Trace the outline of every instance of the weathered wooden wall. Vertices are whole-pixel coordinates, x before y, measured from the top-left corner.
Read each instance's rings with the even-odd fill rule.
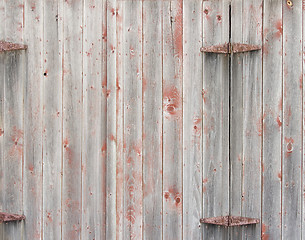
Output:
[[[27,51],[0,53],[0,211],[27,215],[25,221],[0,225],[0,239],[225,239],[305,239],[305,209],[304,134],[305,116],[303,112],[305,91],[303,87],[305,24],[305,2],[300,0],[64,0],[0,0],[0,39],[29,45]],[[235,42],[263,45],[262,51],[236,54],[230,63],[228,56],[199,52],[202,46],[221,44],[230,41]],[[199,224],[200,218],[229,215],[260,218],[261,223],[255,226],[226,228]]]

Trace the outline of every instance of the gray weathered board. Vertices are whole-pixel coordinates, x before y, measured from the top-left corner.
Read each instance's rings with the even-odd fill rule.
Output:
[[[209,239],[303,239],[305,235],[304,162],[304,129],[305,125],[304,104],[305,2],[301,0],[55,0],[0,0],[0,40],[26,44],[28,50],[0,52],[0,212],[25,214],[27,220],[0,225],[0,239]],[[200,224],[200,219],[227,215],[258,218],[261,223],[249,226],[224,227]],[[259,51],[229,54],[202,53],[200,47],[229,43],[255,44],[263,47]]]

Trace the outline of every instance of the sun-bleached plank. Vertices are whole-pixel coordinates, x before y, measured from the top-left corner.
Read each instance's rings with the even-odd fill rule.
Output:
[[[82,160],[81,156],[82,142],[82,124],[83,120],[82,115],[82,26],[83,2],[80,0],[73,1],[64,1],[64,8],[63,15],[64,19],[63,54],[63,147],[63,161],[62,206],[62,239],[80,239],[81,235],[81,205],[82,201],[81,182],[81,168]]]
[[[107,72],[107,139],[107,168],[106,191],[106,239],[115,239],[116,233],[116,165],[116,20],[117,16],[116,5],[116,0],[107,1]]]
[[[282,85],[282,44],[283,40],[282,33],[282,1],[264,1],[263,38],[263,111],[263,127],[264,131],[263,136],[262,189],[262,238],[281,239],[281,189],[282,173],[281,168],[282,146]]]
[[[44,10],[44,33],[43,40],[44,48],[43,55],[44,65],[43,71],[44,75],[43,92],[43,101],[44,105],[43,110],[43,224],[42,228],[43,234],[43,239],[61,239],[61,218],[62,214],[61,207],[62,198],[61,194],[62,190],[62,141],[62,90],[62,82],[63,74],[62,70],[63,58],[63,1],[57,0],[55,1],[45,1],[43,6]]]
[[[32,1],[26,0],[24,4],[24,14],[25,18],[24,33],[24,40],[28,46],[27,53],[27,61],[26,65],[28,73],[28,77],[24,84],[24,119],[24,158],[23,173],[24,213],[26,216],[25,239],[41,239],[42,211],[42,156],[42,110],[43,106],[42,99],[43,80],[45,80],[43,73],[43,15],[43,2],[38,0]]]
[[[183,205],[183,239],[202,239],[202,233],[201,226],[198,221],[202,216],[202,158],[202,135],[203,131],[202,124],[202,107],[203,103],[202,98],[202,63],[203,59],[200,50],[202,46],[202,1],[191,0],[189,1],[184,1],[183,8],[183,92],[183,194],[184,198]]]
[[[162,23],[162,1],[143,1],[143,88],[143,192],[143,239],[162,239]]]
[[[102,52],[103,41],[102,37],[103,29],[102,23],[105,12],[103,1],[88,0],[90,1],[84,1],[83,48],[83,121],[82,168],[82,239],[105,239],[104,213],[103,213],[105,202],[105,192],[103,191],[105,183],[104,179],[106,174],[103,170],[104,161],[100,161],[105,158],[106,151],[105,132],[105,122],[102,116],[105,116],[105,109],[101,107],[105,105],[105,94],[102,94],[102,81],[106,74],[102,69],[103,51]]]
[[[124,220],[124,238],[137,239],[142,239],[142,166],[142,73],[141,69],[142,65],[142,1],[123,1],[123,40],[122,44],[124,87],[124,169],[124,210],[123,214]]]
[[[182,239],[182,234],[183,194],[182,190],[183,184],[183,173],[182,128],[183,108],[182,97],[183,93],[182,89],[183,67],[183,2],[181,0],[177,1],[164,1],[163,4],[163,88],[163,239]]]
[[[301,239],[301,197],[302,189],[301,182],[302,142],[302,54],[302,0],[295,0],[293,1],[283,1],[283,88],[283,127],[282,150],[282,239]],[[293,6],[289,6],[288,2],[292,2]]]
[[[3,176],[2,186],[3,202],[3,211],[11,213],[23,214],[23,202],[22,175],[24,134],[23,113],[23,100],[24,102],[23,91],[24,83],[26,79],[25,64],[25,51],[13,51],[15,52],[5,53],[5,58],[4,63],[5,73],[3,81],[4,83],[4,123],[3,132],[4,130],[3,145],[4,149],[3,156],[3,169],[5,169]],[[4,35],[4,40],[19,43],[23,43],[24,11],[24,5],[22,0],[4,1],[5,13],[5,26],[3,26]],[[23,236],[23,222],[17,222],[3,226],[3,236],[7,239],[21,239]]]
[[[203,195],[203,218],[229,215],[229,57],[224,54],[203,53],[203,87],[202,91],[203,103]],[[221,0],[209,1],[203,3],[203,46],[207,46],[228,43],[229,41],[229,6],[228,1]],[[203,225],[203,239],[226,239],[228,236],[228,229],[209,225]]]
[[[242,216],[261,219],[261,168],[262,140],[263,130],[262,126],[263,122],[262,115],[262,51],[253,51],[255,52],[243,53],[243,76],[242,80],[243,94],[243,155],[242,160],[243,164],[242,187]],[[252,0],[243,1],[243,20],[242,25],[243,27],[242,40],[244,44],[249,44],[262,45],[262,1]],[[242,239],[259,239],[261,235],[261,231],[260,224],[256,224],[242,228]]]

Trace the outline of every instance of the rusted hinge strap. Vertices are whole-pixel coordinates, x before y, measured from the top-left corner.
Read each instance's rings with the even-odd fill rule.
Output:
[[[0,213],[0,223],[4,222],[19,221],[24,220],[27,218],[24,215],[12,214],[1,212]]]
[[[1,52],[12,51],[21,50],[25,50],[27,49],[27,45],[20,44],[9,42],[4,41],[0,41],[0,54]]]
[[[228,227],[237,226],[241,226],[253,224],[257,224],[261,221],[260,220],[255,218],[251,218],[231,216],[219,216],[221,217],[216,217],[206,218],[200,219],[201,224],[202,223],[216,225],[224,226]]]
[[[245,52],[256,51],[261,49],[261,46],[257,45],[246,44],[236,43],[225,43],[227,44],[222,44],[218,45],[203,47],[201,48],[201,52],[212,53],[226,54],[235,53],[241,53]]]

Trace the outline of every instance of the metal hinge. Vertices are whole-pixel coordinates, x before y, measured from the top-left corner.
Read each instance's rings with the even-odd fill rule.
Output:
[[[206,218],[200,219],[200,223],[201,223],[224,226],[228,227],[237,226],[241,226],[254,224],[258,224],[260,221],[259,219],[242,217],[230,216],[219,216],[221,217],[216,217]]]
[[[261,49],[261,46],[257,45],[246,44],[236,43],[225,43],[225,44],[210,46],[200,48],[201,52],[212,53],[226,54],[237,53],[241,53],[245,52],[256,51]]]
[[[27,45],[12,43],[13,42],[0,41],[0,53],[3,52],[10,51],[21,50],[25,50],[27,49]]]
[[[27,218],[24,215],[12,214],[1,212],[0,213],[0,223],[4,222],[8,222],[17,221],[25,220]]]

